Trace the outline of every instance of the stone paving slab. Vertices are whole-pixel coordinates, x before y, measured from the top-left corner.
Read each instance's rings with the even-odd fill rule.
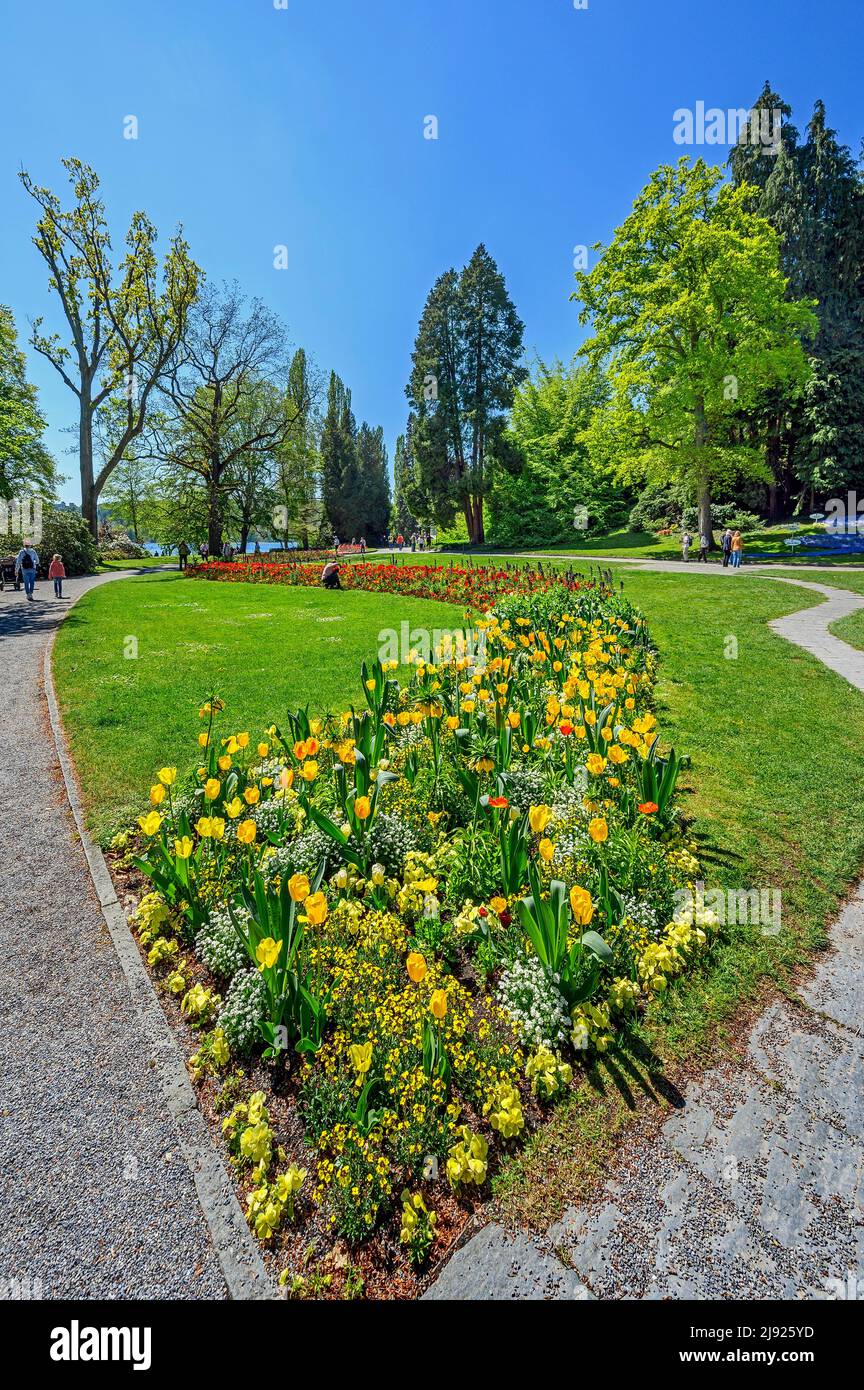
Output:
[[[427,1300],[487,1300],[492,1301],[589,1300],[594,1297],[572,1270],[567,1269],[544,1242],[523,1233],[509,1233],[499,1226],[491,1225],[486,1227],[465,1247],[454,1254],[442,1274],[423,1297]]]

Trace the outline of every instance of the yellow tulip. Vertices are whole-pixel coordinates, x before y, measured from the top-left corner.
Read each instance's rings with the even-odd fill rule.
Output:
[[[311,925],[320,925],[326,920],[328,913],[328,905],[324,894],[319,891],[307,897],[304,906],[306,918]]]
[[[243,804],[240,798],[236,796],[230,802],[226,804],[224,808],[227,814],[232,820],[237,818],[243,809]]]
[[[260,799],[260,789],[256,786],[250,786],[245,789],[243,794],[244,798],[248,805],[252,806],[258,803]]]
[[[608,836],[608,826],[606,821],[602,816],[591,820],[588,827],[588,832],[591,839],[596,843],[601,843],[607,840]]]
[[[255,822],[250,819],[246,819],[239,824],[237,831],[237,837],[240,842],[247,845],[251,845],[255,840],[257,831]]]
[[[549,863],[553,859],[555,848],[554,844],[549,838],[542,838],[537,849],[544,862]]]
[[[355,799],[354,806],[354,811],[357,818],[362,821],[367,819],[371,812],[371,802],[369,797],[365,796],[360,796]]]
[[[167,787],[171,786],[176,782],[177,774],[177,767],[163,767],[157,774],[160,782]]]
[[[261,940],[256,949],[256,957],[262,970],[266,968],[272,968],[276,963],[282,950],[283,940],[275,941],[271,936]]]
[[[214,800],[219,796],[221,789],[221,784],[218,779],[211,778],[206,781],[204,788],[204,794],[206,799],[210,801]]]
[[[552,817],[552,813],[551,808],[544,804],[529,807],[529,821],[531,829],[534,833],[540,833],[545,829]]]
[[[185,836],[180,839],[175,839],[174,844],[175,854],[177,858],[186,859],[190,857],[193,850],[193,842],[190,837]]]
[[[589,925],[593,917],[595,908],[590,893],[579,885],[575,885],[570,891],[570,903],[574,918],[583,927]]]
[[[161,804],[166,795],[166,789],[164,785],[160,783],[155,783],[150,790],[149,797],[151,805],[155,807]]]
[[[425,959],[421,953],[413,952],[407,957],[406,966],[409,977],[413,982],[417,984],[421,983],[425,976],[427,968]]]
[[[308,877],[305,874],[297,873],[290,878],[288,885],[289,893],[293,901],[298,902],[305,900],[309,896],[310,890],[310,885]]]
[[[442,1021],[445,1017],[447,1012],[447,995],[445,990],[441,989],[437,989],[432,993],[429,1006],[432,1014],[438,1021]]]
[[[157,811],[151,811],[148,815],[139,817],[139,825],[144,834],[148,836],[154,836],[158,831],[162,823],[162,818]]]
[[[304,762],[300,770],[303,778],[308,784],[315,780],[318,774],[318,763],[314,760]]]
[[[269,745],[265,742],[260,742],[257,746],[257,750],[258,756],[262,759],[266,758],[269,752]]]

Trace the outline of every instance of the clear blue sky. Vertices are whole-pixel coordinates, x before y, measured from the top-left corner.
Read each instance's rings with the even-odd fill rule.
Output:
[[[100,174],[117,245],[136,206],[146,210],[164,237],[181,220],[194,255],[212,279],[234,278],[277,310],[324,371],[334,367],[352,389],[357,418],[383,424],[391,454],[407,410],[404,394],[416,326],[427,292],[441,270],[464,263],[481,239],[498,261],[526,328],[527,353],[569,358],[581,339],[576,306],[571,303],[573,245],[608,239],[653,168],[682,154],[672,138],[674,110],[685,106],[749,107],[768,76],[803,129],[817,96],[826,102],[829,121],[857,153],[864,128],[860,68],[864,34],[861,0],[785,0],[781,6],[729,0],[721,6],[658,0],[589,0],[587,11],[574,9],[572,0],[288,0],[284,10],[267,0],[44,1],[7,7],[4,19],[4,116],[0,141],[0,300],[11,304],[23,339],[30,317],[55,314],[41,260],[30,243],[35,210],[14,176],[22,164],[41,182],[62,190],[59,157],[75,153]],[[29,353],[30,371],[50,423],[49,442],[69,479],[63,495],[77,501],[76,462],[60,429],[74,423],[74,398],[46,362]],[[289,269],[273,270],[273,246],[289,246]],[[140,121],[138,141],[123,139],[123,119],[132,114]],[[440,121],[438,141],[423,139],[423,119],[432,114]],[[694,150],[722,162],[726,148]]]

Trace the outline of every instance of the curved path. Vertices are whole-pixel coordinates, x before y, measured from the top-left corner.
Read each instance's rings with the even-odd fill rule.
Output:
[[[43,661],[69,604],[92,587],[122,576],[118,573],[66,582],[70,598],[56,601],[47,582],[39,583],[34,602],[9,589],[0,594],[0,655],[4,705],[0,733],[0,1052],[3,1056],[0,1121],[0,1298],[221,1298],[247,1295],[233,1255],[250,1235],[208,1137],[180,1058],[112,891],[96,892],[69,804],[46,705]],[[92,866],[105,866],[98,849],[86,844]]]
[[[643,1107],[601,1191],[588,1205],[569,1208],[544,1238],[489,1225],[458,1250],[425,1297],[431,1299],[856,1299],[864,1285],[864,888],[862,884],[830,929],[831,946],[795,999],[775,999],[750,1030],[743,1062],[718,1065],[693,1083],[663,1124]],[[828,625],[864,606],[864,596],[810,582],[770,576],[825,595],[826,602],[772,621],[770,626],[864,691],[864,655],[828,632]],[[644,561],[641,567],[681,573],[681,564]],[[709,566],[690,569],[711,575]]]

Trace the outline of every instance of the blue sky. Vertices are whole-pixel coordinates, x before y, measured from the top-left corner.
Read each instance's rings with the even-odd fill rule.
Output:
[[[22,163],[38,181],[62,191],[59,157],[75,153],[99,172],[117,245],[135,207],[144,207],[164,238],[181,221],[194,255],[212,279],[234,278],[284,316],[295,344],[305,346],[325,372],[334,367],[352,389],[356,415],[384,426],[390,452],[406,416],[404,390],[416,326],[429,288],[443,269],[464,263],[481,240],[498,261],[526,328],[527,353],[568,358],[581,340],[576,306],[571,303],[573,246],[608,239],[653,168],[683,153],[673,140],[673,112],[680,107],[748,107],[769,77],[803,129],[817,96],[825,100],[830,122],[857,153],[864,127],[859,79],[864,30],[860,0],[785,0],[781,7],[729,0],[721,6],[655,0],[592,0],[580,11],[568,0],[285,0],[208,0],[204,3],[45,0],[7,8],[4,20],[4,118],[0,141],[0,299],[11,305],[23,340],[29,319],[41,313],[58,326],[42,262],[30,242],[35,210],[15,177]],[[29,366],[50,424],[48,441],[69,478],[63,495],[77,501],[76,462],[62,428],[75,423],[74,398],[47,363],[29,352]],[[288,246],[288,269],[273,269],[275,245]],[[438,118],[438,140],[423,139],[424,116]],[[138,140],[123,139],[124,116],[139,121]],[[695,150],[721,163],[726,149]]]

